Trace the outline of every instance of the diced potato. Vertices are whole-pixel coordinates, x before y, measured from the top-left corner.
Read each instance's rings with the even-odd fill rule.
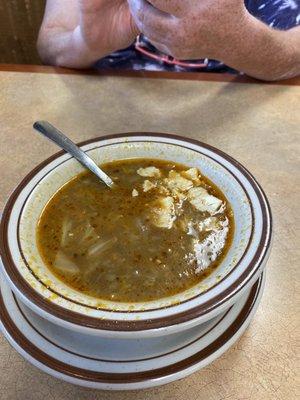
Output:
[[[156,187],[156,183],[154,183],[148,180],[145,180],[143,184],[143,191],[146,192],[147,192],[155,188]]]
[[[193,181],[198,180],[199,173],[197,168],[191,168],[185,171],[181,172],[181,174],[183,177]]]
[[[176,218],[175,211],[174,200],[172,197],[168,196],[169,197],[163,197],[157,200],[153,203],[153,207],[151,210],[151,218],[153,225],[160,228],[164,228],[171,229]]]
[[[204,212],[208,212],[212,215],[216,213],[221,206],[223,201],[219,199],[214,196],[210,195],[207,191],[207,190],[201,187],[194,187],[196,188],[191,188],[188,192],[187,197],[190,203],[199,211]]]
[[[188,190],[193,187],[193,183],[189,180],[185,178],[183,178],[180,174],[173,170],[169,172],[169,177],[164,180],[165,183],[170,190],[177,190],[183,192],[187,191]]]
[[[153,177],[157,178],[161,177],[161,173],[159,169],[155,167],[151,166],[144,168],[139,168],[137,171],[138,174],[143,177]]]
[[[132,197],[137,197],[139,194],[137,190],[135,189],[133,189],[132,193]]]

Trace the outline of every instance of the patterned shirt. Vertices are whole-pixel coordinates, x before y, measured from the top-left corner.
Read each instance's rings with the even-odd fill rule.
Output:
[[[167,64],[163,61],[154,59],[144,54],[137,50],[135,44],[128,48],[118,51],[98,61],[95,66],[96,68],[107,69],[153,70],[168,71],[202,71],[225,72],[236,72],[219,61],[213,60],[202,60],[198,62],[205,63],[206,67],[196,68],[183,67],[178,65]],[[246,7],[251,14],[271,27],[282,30],[287,30],[300,24],[300,0],[245,0]],[[141,39],[142,47],[154,54],[161,55],[142,34]]]

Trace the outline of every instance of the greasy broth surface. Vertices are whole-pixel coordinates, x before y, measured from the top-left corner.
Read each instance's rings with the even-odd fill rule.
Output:
[[[155,182],[155,178],[146,178],[137,174],[137,169],[154,166],[160,169],[163,178],[168,176],[170,170],[181,171],[188,170],[187,166],[160,160],[133,159],[119,161],[102,165],[103,170],[117,183],[113,189],[107,189],[93,174],[86,172],[79,175],[62,187],[49,201],[41,215],[37,229],[37,237],[40,254],[50,270],[65,283],[79,291],[100,299],[127,302],[138,302],[158,299],[179,293],[195,285],[208,276],[220,262],[230,246],[234,223],[230,206],[221,191],[206,178],[201,176],[201,184],[208,192],[226,203],[226,208],[219,219],[227,218],[229,222],[225,245],[217,258],[204,271],[196,272],[196,261],[192,259],[193,249],[193,235],[187,233],[187,221],[201,222],[210,215],[206,212],[200,212],[187,202],[183,204],[180,216],[176,218],[171,229],[162,228],[152,225],[148,210],[156,199],[161,198],[158,187],[144,193],[142,186],[146,179]],[[211,233],[206,231],[199,233],[199,240],[203,240]],[[133,198],[133,189],[137,189],[138,195]]]

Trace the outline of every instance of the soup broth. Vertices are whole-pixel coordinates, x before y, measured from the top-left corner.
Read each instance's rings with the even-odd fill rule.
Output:
[[[131,159],[108,163],[100,166],[116,183],[111,190],[104,185],[91,172],[84,172],[63,186],[50,200],[41,214],[37,229],[37,238],[39,251],[48,268],[62,281],[73,288],[88,295],[101,299],[122,302],[141,302],[159,299],[180,293],[202,281],[218,266],[226,254],[231,243],[234,227],[233,215],[229,204],[222,192],[195,168],[190,168],[180,164],[156,159]]]

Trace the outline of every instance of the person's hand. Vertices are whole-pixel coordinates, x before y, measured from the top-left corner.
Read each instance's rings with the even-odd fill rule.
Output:
[[[83,42],[93,55],[93,57],[101,57],[103,52],[108,53],[127,47],[133,42],[138,33],[138,31],[131,14],[126,0],[79,0],[79,24],[77,28],[79,35]]]
[[[134,40],[138,33],[137,28],[130,12],[128,4],[126,0],[47,0],[44,18],[40,29],[37,46],[42,61],[47,64],[77,68],[84,68],[92,66],[95,62],[104,56],[112,52],[129,46]]]
[[[296,27],[287,31],[282,31],[271,28],[251,15],[247,10],[242,0],[128,0],[133,17],[139,30],[161,51],[178,59],[202,59],[207,58],[222,61],[231,67],[263,80],[272,80],[285,79],[299,75],[300,67],[300,27]]]
[[[192,0],[151,0],[147,1],[143,0],[128,0],[132,14],[138,27],[158,49],[178,59],[190,59],[209,58],[222,60],[229,48],[232,52],[242,45],[243,32],[248,24],[248,13],[244,5],[244,0],[202,0],[198,1]]]

